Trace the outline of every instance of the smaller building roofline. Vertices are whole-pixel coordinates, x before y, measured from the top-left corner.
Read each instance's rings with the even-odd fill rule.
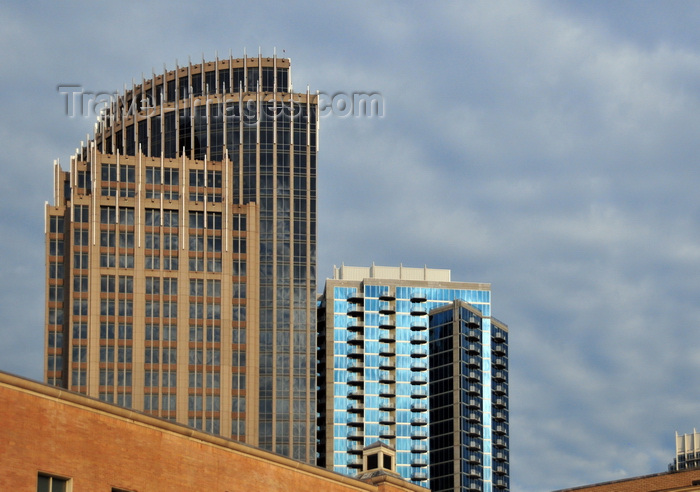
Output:
[[[580,490],[591,490],[597,487],[606,487],[611,485],[640,480],[650,479],[678,474],[678,475],[686,473],[690,475],[696,475],[700,474],[700,468],[675,471],[668,471],[633,477],[629,477],[621,479],[613,480],[568,488],[556,490],[552,492],[572,492]],[[659,489],[654,489],[656,492],[684,490],[683,485],[677,486],[679,487]],[[690,480],[693,482],[700,480],[700,476],[695,480]],[[688,483],[687,486],[693,485],[692,483]]]
[[[242,443],[203,432],[193,428],[148,415],[141,412],[109,403],[71,391],[0,371],[0,387],[7,387],[43,398],[82,408],[86,410],[150,427],[198,441],[204,444],[227,449],[233,453],[246,455],[253,458],[277,464],[282,467],[295,469],[302,473],[310,474],[327,481],[346,484],[358,490],[376,492],[378,482],[387,482],[395,484],[406,490],[417,492],[425,492],[427,489],[403,480],[387,477],[364,481],[322,468],[298,461]]]

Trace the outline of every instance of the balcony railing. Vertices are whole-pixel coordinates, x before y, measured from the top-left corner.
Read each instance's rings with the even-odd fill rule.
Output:
[[[421,302],[422,303],[411,303],[410,310],[411,315],[414,316],[423,316],[427,314],[427,307],[425,303]]]
[[[384,301],[380,300],[379,303],[379,310],[380,314],[384,314],[386,315],[391,314],[395,314],[395,307],[394,307],[392,302],[390,301]]]
[[[425,344],[428,342],[428,338],[427,333],[424,333],[420,332],[412,335],[411,334],[410,341],[413,344]]]
[[[395,372],[390,370],[379,370],[378,372],[379,382],[382,383],[394,383],[396,380]]]

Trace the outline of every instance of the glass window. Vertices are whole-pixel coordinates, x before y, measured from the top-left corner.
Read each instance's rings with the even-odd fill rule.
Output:
[[[66,492],[68,484],[68,479],[60,478],[43,474],[39,474],[37,484],[37,492]]]
[[[121,225],[125,225],[134,226],[134,208],[119,208],[119,221]]]
[[[160,294],[160,278],[156,277],[146,277],[146,294]]]
[[[163,227],[178,227],[178,219],[179,215],[177,210],[163,210]]]
[[[146,209],[145,218],[145,225],[155,227],[160,226],[160,211],[156,209]]]
[[[165,233],[163,236],[163,249],[168,250],[178,250],[178,235],[176,234]]]
[[[164,181],[163,179],[165,185],[175,186],[179,186],[179,170],[175,168],[165,168],[164,171]]]
[[[167,278],[163,278],[163,295],[177,295],[177,278],[169,278],[165,277]]]
[[[189,212],[189,227],[195,229],[204,229],[204,212]]]
[[[158,167],[146,167],[146,184],[161,184],[161,169]]]
[[[119,247],[124,248],[134,248],[134,232],[119,232]],[[133,219],[133,213],[132,215],[132,221]]]

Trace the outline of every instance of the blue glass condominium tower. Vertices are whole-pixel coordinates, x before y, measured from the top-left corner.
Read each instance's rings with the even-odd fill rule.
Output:
[[[179,67],[144,80],[114,97],[100,118],[93,138],[72,157],[68,172],[55,165],[54,205],[47,205],[47,300],[45,378],[50,383],[258,446],[302,461],[315,462],[316,386],[316,199],[317,95],[292,93],[289,59],[261,56],[222,59]]]
[[[335,269],[333,279],[328,279],[319,306],[319,465],[351,476],[362,468],[362,448],[380,440],[396,449],[397,471],[404,478],[435,490],[507,490],[494,488],[492,462],[492,414],[494,391],[491,347],[498,342],[492,335],[490,285],[481,283],[451,282],[449,270],[395,267],[343,267]],[[469,333],[480,338],[468,346],[457,345],[465,354],[466,361],[445,349],[447,328],[432,329],[431,322],[444,323],[441,309],[452,309],[456,302],[479,318],[479,328]],[[467,429],[469,437],[456,443],[460,452],[447,451],[443,434],[461,425],[458,420],[463,414],[479,421]],[[474,383],[462,390],[469,397],[456,412],[449,405],[461,398],[462,389],[446,386],[447,373]],[[446,468],[448,460],[453,469],[464,469],[466,489],[454,488],[454,481],[448,483]],[[498,388],[502,414],[507,425],[507,365],[497,375],[506,378]],[[465,466],[462,456],[478,461],[478,466]],[[507,441],[504,449],[505,467],[501,471],[507,474]],[[444,479],[433,483],[432,474]],[[504,353],[499,362],[505,364],[507,357]],[[506,327],[500,323],[502,333],[506,333]],[[428,315],[435,311],[435,319]],[[432,350],[440,350],[435,357]],[[434,469],[433,462],[441,465]]]

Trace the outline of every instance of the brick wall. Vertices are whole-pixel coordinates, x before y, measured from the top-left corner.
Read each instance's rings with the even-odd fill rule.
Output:
[[[700,469],[661,473],[622,480],[608,482],[560,490],[559,492],[651,492],[675,492],[673,491],[683,492],[700,491]],[[692,484],[697,481],[696,485]]]
[[[426,489],[395,479],[369,484],[253,448],[58,389],[0,373],[0,490],[27,491],[35,490],[39,471],[72,479],[73,492],[111,492],[111,487],[142,492],[177,491],[254,491],[277,492],[306,491],[321,492],[369,491],[384,492],[425,491]]]

